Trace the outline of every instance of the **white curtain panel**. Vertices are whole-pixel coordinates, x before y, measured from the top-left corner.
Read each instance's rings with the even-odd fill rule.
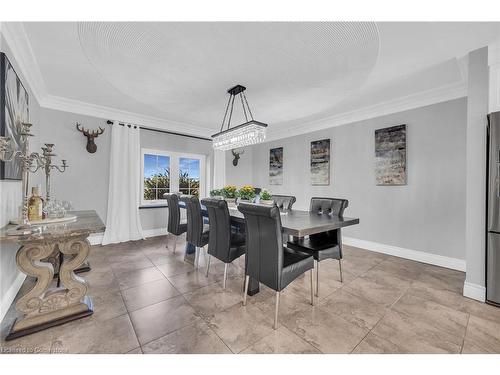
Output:
[[[138,207],[140,202],[140,172],[141,168],[140,151],[140,131],[138,127],[126,124],[125,126],[120,125],[115,121],[112,126],[111,139],[111,146],[108,201],[106,228],[102,244],[116,243],[134,240],[142,239],[142,228],[140,220]]]
[[[226,182],[226,158],[225,151],[221,150],[214,150],[214,161],[213,165],[214,171],[214,178],[213,189],[219,189],[225,186]]]

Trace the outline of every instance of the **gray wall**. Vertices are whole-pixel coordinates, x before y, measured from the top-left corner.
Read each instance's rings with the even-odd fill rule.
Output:
[[[253,173],[254,171],[252,167],[254,161],[253,158],[253,147],[247,147],[243,149],[245,153],[241,155],[237,166],[233,166],[233,161],[234,157],[231,151],[225,151],[226,161],[226,183],[235,185],[239,187],[246,184],[253,182]]]
[[[466,283],[481,287],[485,287],[485,207],[486,175],[485,171],[486,161],[486,131],[489,94],[488,48],[485,47],[469,53],[468,84],[467,127],[467,145],[466,149],[467,159],[466,169],[467,175],[466,189],[467,193],[466,200]]]
[[[109,174],[109,167],[111,126],[106,124],[107,119],[102,119],[50,109],[41,108],[40,121],[41,134],[39,138],[45,142],[55,143],[55,149],[58,156],[67,159],[70,166],[64,174],[54,172],[52,182],[52,196],[57,199],[71,201],[76,210],[96,210],[104,222],[106,221]],[[212,147],[210,142],[202,140],[156,132],[141,130],[141,147],[163,150],[203,154],[207,155],[207,164],[211,156]],[[166,228],[166,221],[167,215],[166,208],[149,208],[140,210],[141,222],[144,230]],[[105,128],[105,132],[96,139],[97,153],[91,154],[85,150],[86,138],[74,128],[77,121],[87,128],[96,129],[100,126]],[[44,174],[40,172],[36,177],[38,182],[45,186]]]
[[[22,275],[18,270],[15,261],[15,256],[18,246],[13,244],[0,243],[0,319],[3,317],[17,291],[14,284]],[[19,207],[22,203],[21,185],[21,181],[0,181],[0,227],[6,225],[11,218],[17,217]],[[33,132],[36,136],[39,132],[39,105],[20,68],[5,39],[0,34],[0,41],[1,51],[6,54],[21,80],[29,95],[29,99],[30,121],[34,124]],[[33,137],[31,141],[32,149],[37,148],[37,137]]]
[[[63,174],[53,170],[51,177],[51,195],[54,199],[71,201],[77,210],[96,210],[100,217],[105,221],[106,216],[109,175],[109,164],[111,132],[105,120],[77,114],[42,108],[40,115],[40,143],[54,143],[58,161],[63,158],[67,160],[69,166]],[[86,151],[86,137],[76,129],[76,122],[89,129],[95,129],[99,126],[106,128],[104,133],[94,140],[97,146],[97,153],[91,154]],[[45,192],[45,175],[41,170],[36,176],[36,181],[42,185],[42,191]]]
[[[340,197],[350,199],[346,215],[360,217],[360,224],[343,230],[345,235],[359,239],[461,259],[465,259],[465,157],[466,99],[464,98],[328,129],[253,146],[252,147],[252,165],[234,169],[231,165],[226,167],[226,183],[244,184],[251,183],[258,187],[268,188],[274,193],[295,195],[297,199],[296,208],[308,209],[310,198],[314,196]],[[407,145],[408,184],[404,186],[376,186],[374,172],[374,129],[407,123],[408,134]],[[310,141],[331,138],[331,186],[311,186],[309,179],[309,153]],[[268,181],[269,148],[284,146],[284,184],[280,186],[269,186]]]

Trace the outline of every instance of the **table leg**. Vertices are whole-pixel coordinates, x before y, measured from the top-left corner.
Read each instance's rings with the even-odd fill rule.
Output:
[[[54,272],[54,278],[58,278],[59,276],[60,258],[60,253],[59,249],[56,245],[51,255],[45,259],[42,260],[42,262],[48,262],[52,264]],[[86,260],[82,265],[75,270],[75,273],[81,273],[88,272],[91,270],[90,263]]]
[[[90,244],[87,239],[88,235],[76,237],[71,237],[54,241],[36,241],[24,243],[16,254],[16,262],[20,270],[30,276],[36,277],[36,285],[16,302],[16,309],[22,315],[14,323],[6,340],[10,340],[90,315],[93,313],[91,298],[86,296],[87,286],[84,279],[76,275],[74,271],[84,263],[90,251]],[[57,245],[61,252],[69,259],[60,266],[60,276],[64,287],[49,289],[50,284],[54,275],[54,270],[51,263],[42,261],[52,254]]]

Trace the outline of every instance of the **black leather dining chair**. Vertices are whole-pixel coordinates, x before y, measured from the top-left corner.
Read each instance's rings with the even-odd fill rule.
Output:
[[[316,272],[316,296],[319,296],[319,266],[320,262],[326,259],[335,259],[339,261],[340,281],[343,282],[342,269],[342,242],[340,229],[337,229],[312,235],[307,238],[295,238],[287,243],[287,247],[294,250],[308,253],[314,256]],[[324,198],[312,197],[310,204],[310,212],[320,215],[330,215],[343,216],[344,211],[348,206],[348,200],[332,198]]]
[[[173,253],[175,253],[177,240],[178,237],[187,231],[187,222],[181,222],[181,217],[179,203],[179,195],[173,193],[171,194],[166,194],[164,195],[167,200],[168,208],[168,215],[167,232],[174,236],[174,240]],[[168,249],[168,241],[166,246]]]
[[[209,243],[209,225],[204,224],[199,198],[195,196],[182,196],[181,199],[186,205],[187,217],[187,227],[186,242],[187,242],[196,247],[195,264],[197,268],[199,265],[199,259],[201,250]]]
[[[246,256],[245,287],[243,301],[243,305],[246,305],[247,294],[250,277],[254,278],[270,288],[276,291],[276,298],[274,324],[274,329],[277,329],[280,292],[293,281],[304,273],[310,270],[311,294],[311,305],[314,305],[313,270],[314,266],[313,257],[309,254],[290,250],[283,246],[281,216],[277,206],[271,206],[241,203],[237,209],[244,214],[246,225],[246,237],[247,247]]]
[[[271,198],[275,203],[277,207],[281,210],[291,210],[293,205],[296,201],[296,197],[294,196],[280,195],[272,195]]]
[[[212,198],[206,198],[201,201],[206,208],[209,216],[210,234],[208,245],[208,252],[209,256],[207,264],[206,275],[208,278],[211,256],[216,258],[225,263],[223,285],[224,290],[226,287],[227,273],[228,265],[245,253],[245,239],[244,235],[231,230],[229,210],[226,201]]]

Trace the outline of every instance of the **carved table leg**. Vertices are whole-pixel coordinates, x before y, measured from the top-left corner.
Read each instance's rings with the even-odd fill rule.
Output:
[[[53,265],[54,273],[54,278],[57,278],[59,276],[60,258],[60,253],[59,248],[55,245],[53,252],[45,259],[41,261],[45,262],[49,262]],[[75,273],[82,273],[90,271],[91,269],[90,265],[88,261],[85,261],[80,267],[75,270]]]
[[[16,304],[16,310],[23,315],[15,321],[6,340],[9,340],[36,332],[60,324],[93,314],[91,298],[86,296],[87,286],[84,279],[75,275],[74,271],[85,262],[90,250],[90,245],[85,236],[60,239],[53,241],[38,241],[25,243],[17,252],[16,261],[20,270],[26,274],[37,278],[35,286],[26,294],[19,299]],[[60,251],[71,259],[63,263],[60,268],[61,281],[64,287],[60,288],[48,289],[55,273],[52,264],[42,261],[52,254],[57,245]]]

